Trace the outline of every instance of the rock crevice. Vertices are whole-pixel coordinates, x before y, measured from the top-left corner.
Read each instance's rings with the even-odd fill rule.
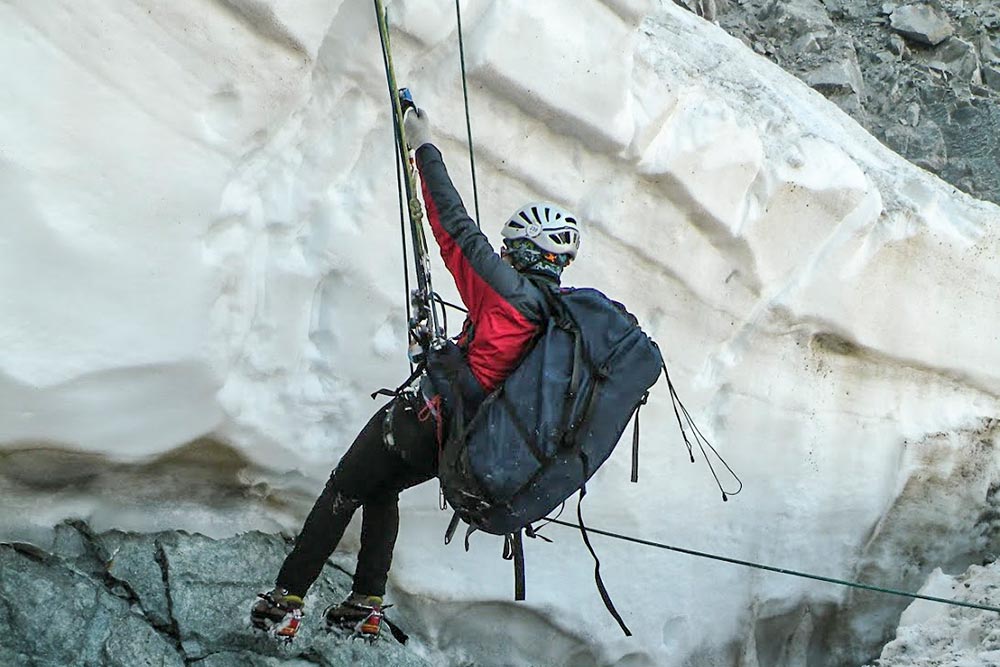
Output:
[[[372,647],[323,631],[321,613],[308,613],[302,635],[289,647],[251,629],[246,616],[256,593],[266,583],[290,547],[282,538],[252,532],[221,541],[176,531],[147,535],[114,531],[96,534],[83,521],[61,523],[49,551],[30,544],[0,544],[0,621],[5,627],[0,648],[0,663],[13,666],[51,667],[80,664],[126,667],[137,665],[224,667],[273,665],[278,658],[325,666],[343,665],[424,667],[427,663],[387,634]],[[333,566],[316,585],[306,603],[340,598],[350,588],[350,576]],[[22,604],[25,597],[34,601],[31,605]]]

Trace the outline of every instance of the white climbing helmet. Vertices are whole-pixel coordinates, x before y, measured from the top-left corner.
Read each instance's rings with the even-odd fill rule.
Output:
[[[575,259],[580,245],[580,234],[576,216],[556,204],[545,202],[535,202],[526,204],[513,213],[502,229],[502,236],[506,239],[527,239],[545,251],[557,254],[564,254]]]

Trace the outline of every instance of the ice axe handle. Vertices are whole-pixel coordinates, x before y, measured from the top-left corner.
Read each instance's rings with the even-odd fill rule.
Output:
[[[406,112],[411,109],[417,109],[411,93],[409,89],[404,87],[404,88],[399,89],[398,94],[402,116],[405,116]]]

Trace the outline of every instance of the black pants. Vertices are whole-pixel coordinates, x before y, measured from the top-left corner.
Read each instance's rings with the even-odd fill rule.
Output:
[[[396,398],[376,412],[341,459],[309,514],[291,552],[282,565],[275,583],[293,594],[303,596],[319,575],[326,561],[335,549],[355,511],[362,507],[361,545],[352,591],[362,594],[383,596],[398,529],[398,495],[403,490],[433,478],[437,475],[438,452],[438,427],[435,417],[419,405],[418,399]],[[391,410],[391,437],[386,437],[386,413]]]

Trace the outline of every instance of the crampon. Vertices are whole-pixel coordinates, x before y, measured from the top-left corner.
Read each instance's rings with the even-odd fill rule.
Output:
[[[361,639],[370,643],[377,641],[381,634],[382,628],[387,622],[384,616],[384,610],[393,605],[382,606],[380,598],[372,596],[360,596],[352,595],[338,605],[328,607],[324,613],[328,631],[346,633],[351,639]]]
[[[270,592],[258,594],[258,599],[251,610],[251,623],[254,628],[266,632],[277,640],[287,643],[291,643],[299,630],[304,613],[302,600],[299,596],[290,595],[278,588]]]

